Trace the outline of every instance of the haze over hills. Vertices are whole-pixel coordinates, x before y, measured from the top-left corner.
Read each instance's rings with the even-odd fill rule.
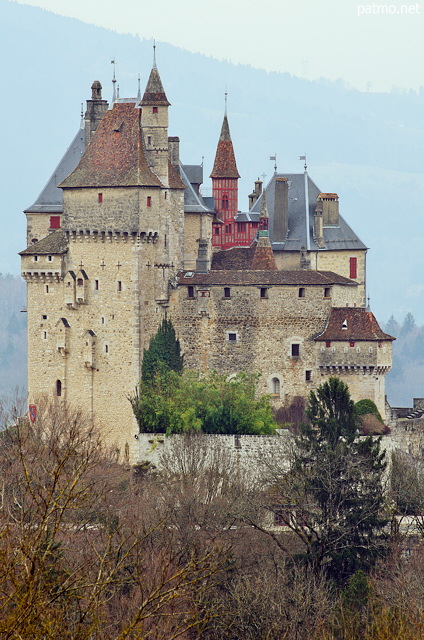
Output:
[[[158,42],[157,57],[161,76],[172,107],[170,114],[170,134],[181,137],[181,157],[186,164],[204,161],[206,188],[223,116],[225,86],[229,93],[228,112],[241,180],[239,207],[244,210],[255,179],[264,173],[270,178],[274,168],[269,156],[277,153],[279,172],[303,171],[303,163],[297,159],[306,152],[310,174],[322,191],[336,191],[340,197],[341,212],[370,249],[368,256],[368,290],[373,311],[382,322],[393,313],[400,321],[409,310],[420,324],[424,322],[423,283],[424,260],[421,209],[424,193],[423,161],[424,135],[422,120],[424,93],[364,93],[351,89],[342,81],[309,82],[286,73],[269,73],[246,66],[222,62]],[[116,70],[121,96],[136,95],[138,72],[143,90],[152,62],[152,42],[128,35],[123,35],[35,8],[0,0],[1,23],[0,38],[3,64],[2,81],[3,85],[1,147],[2,198],[0,212],[1,237],[0,272],[19,273],[18,251],[25,247],[25,220],[22,210],[34,201],[79,127],[81,102],[90,97],[90,85],[95,78],[102,82],[104,98],[111,99],[111,59],[116,56]]]

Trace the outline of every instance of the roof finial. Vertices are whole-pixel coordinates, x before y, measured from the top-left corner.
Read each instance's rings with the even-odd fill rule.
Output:
[[[227,87],[226,85],[225,92],[225,108],[224,115],[227,116],[227,104],[228,92]]]
[[[370,308],[370,297],[368,294],[367,301],[367,306],[366,310],[368,311],[372,310]]]
[[[116,85],[115,66],[116,64],[115,59],[111,59],[111,64],[113,64],[113,76],[112,80],[113,86],[113,90],[112,103],[115,102],[116,98]]]
[[[274,172],[276,175],[277,171],[277,154],[275,153],[274,155],[269,157],[269,159],[274,161],[275,162],[274,167]]]
[[[138,75],[138,83],[137,100],[139,101],[141,100],[141,96],[140,79],[140,72]]]
[[[80,115],[81,117],[80,128],[83,128],[84,124],[84,116],[83,107],[83,103],[81,103],[81,111]]]
[[[157,68],[156,59],[156,47],[155,38],[153,41],[153,68]]]
[[[304,160],[304,168],[305,174],[307,171],[307,161],[306,154],[302,156],[299,156],[299,160]]]
[[[117,99],[121,98],[120,97],[119,92],[119,83],[117,86]]]

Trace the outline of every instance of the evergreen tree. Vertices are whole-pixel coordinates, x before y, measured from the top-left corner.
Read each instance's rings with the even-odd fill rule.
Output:
[[[406,315],[399,334],[400,337],[404,337],[411,333],[416,326],[416,325],[414,317],[410,311]]]
[[[399,333],[400,327],[393,314],[392,314],[385,325],[385,332],[394,337],[397,337]]]
[[[142,382],[149,384],[153,381],[158,368],[167,369],[178,372],[183,371],[183,357],[181,354],[180,342],[176,337],[176,333],[171,321],[165,317],[162,322],[156,334],[150,340],[149,348],[144,350],[142,366]]]
[[[283,499],[290,506],[287,510],[287,523],[305,545],[305,559],[318,575],[322,570],[339,585],[344,585],[351,575],[360,570],[368,570],[385,548],[384,528],[388,521],[382,515],[385,498],[382,483],[382,477],[386,465],[379,438],[359,437],[357,414],[347,386],[340,379],[331,378],[310,395],[310,401],[307,413],[310,423],[303,426],[298,438],[291,469],[282,483]]]

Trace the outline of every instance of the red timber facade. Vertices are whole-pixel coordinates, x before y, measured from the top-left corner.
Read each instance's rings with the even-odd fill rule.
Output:
[[[225,114],[218,144],[213,169],[211,173],[214,208],[217,214],[217,218],[213,225],[213,233],[212,242],[214,248],[227,249],[238,246],[249,246],[256,235],[258,224],[247,221],[237,221],[238,209],[238,180],[240,176],[238,172],[227,116]]]

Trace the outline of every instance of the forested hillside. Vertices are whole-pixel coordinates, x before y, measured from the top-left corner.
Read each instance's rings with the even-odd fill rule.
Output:
[[[0,298],[1,302],[0,323],[0,396],[9,395],[17,386],[23,391],[26,387],[27,355],[26,316],[25,310],[26,298],[25,284],[21,277],[8,274],[0,274]]]
[[[393,367],[386,380],[386,392],[391,406],[412,406],[412,397],[424,397],[424,326],[418,326],[412,314],[408,313],[401,323],[392,315],[384,326],[386,332],[397,338],[393,344]]]

